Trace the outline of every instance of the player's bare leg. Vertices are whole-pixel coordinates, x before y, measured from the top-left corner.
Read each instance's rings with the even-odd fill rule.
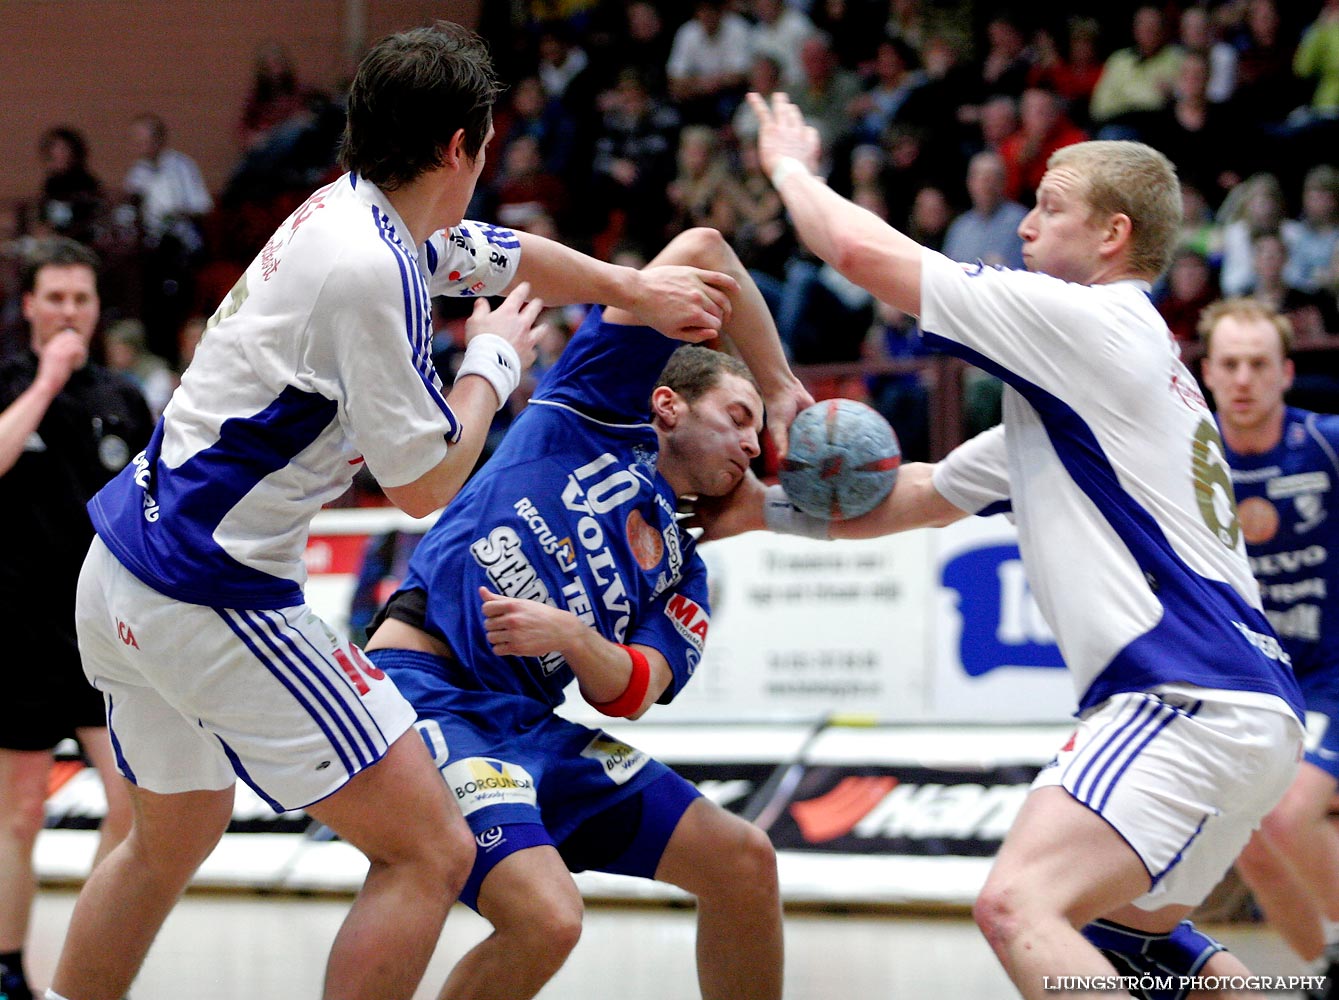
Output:
[[[783,928],[775,853],[768,838],[760,829],[703,798],[694,800],[677,825],[656,872],[656,879],[682,887],[697,898],[697,957],[699,982],[703,1000],[776,1000],[782,996],[783,970]]]
[[[1257,831],[1236,862],[1236,867],[1270,924],[1296,954],[1309,961],[1319,958],[1324,949],[1323,914],[1314,898],[1310,887],[1288,861],[1261,832]]]
[[[79,895],[53,981],[53,989],[62,996],[84,1000],[118,1000],[127,992],[157,933],[195,871],[217,844],[232,815],[233,788],[216,791],[200,791],[163,795],[132,787],[130,794],[134,818],[130,833],[94,870]]]
[[[416,731],[411,730],[398,739],[379,762],[351,779],[341,790],[306,810],[369,858],[370,867],[363,886],[337,936],[327,966],[324,1000],[406,1000],[414,993],[440,936],[443,923],[467,876],[474,856],[473,838]]]
[[[1030,793],[1001,848],[973,910],[976,921],[1016,988],[1029,1000],[1057,997],[1056,991],[1044,989],[1046,977],[1115,975],[1114,967],[1078,930],[1095,919],[1111,914],[1148,891],[1150,879],[1140,859],[1110,825],[1059,787],[1043,787]]]
[[[480,913],[493,924],[494,932],[473,948],[454,966],[440,995],[443,1000],[529,1000],[557,973],[580,938],[584,905],[576,885],[557,851],[548,845],[523,849],[502,860],[488,874],[481,885],[478,903]]]
[[[97,770],[103,786],[107,805],[107,810],[99,826],[99,839],[93,862],[94,867],[129,834],[133,815],[130,797],[130,784],[118,772],[107,729],[103,726],[76,729],[76,737],[85,755]]]

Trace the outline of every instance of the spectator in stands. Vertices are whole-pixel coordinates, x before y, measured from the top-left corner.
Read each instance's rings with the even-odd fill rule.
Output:
[[[1064,101],[1069,115],[1079,124],[1087,124],[1089,103],[1103,67],[1097,48],[1100,30],[1097,20],[1081,17],[1071,17],[1067,24],[1067,43],[1063,55],[1051,31],[1045,27],[1039,28],[1034,35],[1032,47],[1033,58],[1028,75],[1027,86],[1053,90]]]
[[[1248,294],[1278,312],[1288,316],[1300,337],[1316,337],[1330,330],[1339,330],[1334,297],[1302,290],[1290,284],[1285,277],[1289,256],[1284,237],[1277,232],[1270,231],[1259,234],[1253,239],[1254,280]]]
[[[561,102],[549,99],[538,76],[530,75],[519,79],[511,89],[507,106],[501,110],[495,121],[496,134],[494,144],[503,154],[515,138],[525,136],[536,140],[545,172],[567,179],[569,170],[574,169],[573,155],[576,142],[576,124]],[[490,159],[485,165],[483,177],[490,179],[488,167],[494,162]]]
[[[578,104],[591,94],[593,84],[588,73],[589,56],[583,47],[576,43],[568,26],[560,21],[548,21],[542,26],[538,41],[538,62],[537,73],[547,96],[551,99],[562,101],[566,107],[576,113]]]
[[[1220,274],[1220,286],[1224,296],[1233,297],[1248,294],[1256,279],[1254,264],[1254,239],[1261,234],[1278,232],[1282,235],[1285,245],[1292,240],[1300,223],[1286,218],[1283,191],[1278,179],[1273,174],[1261,173],[1253,175],[1236,187],[1224,201],[1219,214],[1225,225],[1223,233],[1223,256]]]
[[[752,55],[750,26],[744,18],[730,10],[724,0],[696,0],[692,17],[679,28],[675,35],[666,69],[670,94],[685,121],[717,126],[729,120],[742,97]]]
[[[1181,185],[1182,201],[1182,223],[1178,246],[1197,251],[1207,259],[1216,272],[1221,264],[1223,249],[1223,228],[1218,223],[1209,204],[1202,191],[1192,182],[1183,181]]]
[[[87,144],[81,132],[68,126],[60,126],[47,130],[39,143],[39,153],[45,174],[37,210],[36,230],[66,236],[90,246],[96,240],[105,204],[101,184],[89,170]]]
[[[1031,68],[1031,54],[1027,46],[1027,38],[1017,17],[1007,12],[1000,12],[991,17],[986,26],[987,51],[979,67],[981,93],[985,95],[1002,94],[1020,97],[1026,87]]]
[[[1064,112],[1060,98],[1054,92],[1032,87],[1024,93],[1020,106],[1020,125],[1018,131],[1003,142],[999,151],[1006,168],[1006,196],[1012,200],[1031,203],[1050,157],[1056,150],[1087,139],[1087,135],[1070,121]]]
[[[722,154],[716,130],[704,125],[688,125],[680,132],[676,175],[665,192],[672,210],[665,235],[670,238],[688,229],[698,226],[721,229],[721,211],[727,211],[732,199],[730,171]]]
[[[872,78],[860,94],[848,105],[848,113],[857,120],[856,141],[876,142],[884,131],[898,116],[903,106],[926,79],[914,50],[902,40],[886,37],[879,43],[874,62]]]
[[[1004,162],[998,153],[987,150],[975,155],[968,165],[967,186],[971,207],[955,219],[949,227],[942,251],[952,259],[969,263],[979,260],[987,265],[1014,268],[1023,268],[1022,243],[1017,230],[1028,209],[1018,202],[1008,199],[1005,193],[1006,171]]]
[[[290,128],[296,123],[301,126],[309,120],[308,96],[300,85],[290,54],[281,42],[271,41],[262,45],[257,52],[251,87],[245,102],[239,125],[239,142],[243,152],[256,149],[274,140],[279,131]]]
[[[1183,10],[1179,23],[1181,48],[1187,53],[1198,53],[1208,61],[1208,77],[1205,90],[1207,99],[1214,104],[1222,104],[1232,97],[1235,89],[1238,54],[1235,48],[1216,36],[1213,12],[1206,3],[1194,3]]]
[[[878,41],[883,37],[889,14],[888,0],[813,0],[808,9],[810,17],[817,29],[827,36],[832,51],[839,65],[847,69],[858,70],[873,58]]]
[[[942,188],[935,185],[924,185],[916,191],[908,217],[906,232],[919,243],[934,250],[941,250],[949,227],[954,218],[954,212]]]
[[[1202,310],[1219,297],[1216,282],[1207,258],[1196,250],[1183,247],[1176,251],[1166,278],[1165,286],[1155,298],[1155,304],[1176,340],[1186,343],[1196,343],[1198,337],[1197,326]]]
[[[1195,184],[1217,204],[1241,180],[1242,136],[1240,125],[1228,106],[1213,103],[1209,98],[1210,60],[1203,52],[1191,50],[1183,54],[1173,87],[1173,101],[1162,110],[1128,115],[1125,120],[1142,140],[1160,151],[1172,161],[1182,182]]]
[[[787,93],[793,103],[801,109],[807,121],[818,130],[824,150],[830,155],[834,148],[853,133],[854,127],[848,110],[862,90],[856,74],[840,66],[830,37],[819,32],[803,43],[800,53],[804,74],[803,83]]]
[[[1090,117],[1099,128],[1098,138],[1131,138],[1121,127],[1121,118],[1129,113],[1160,110],[1169,102],[1177,69],[1183,53],[1179,46],[1172,44],[1163,9],[1157,5],[1143,4],[1135,12],[1133,18],[1133,45],[1116,51],[1106,61],[1089,105]]]
[[[1297,107],[1305,101],[1305,88],[1292,72],[1294,49],[1282,36],[1279,13],[1274,0],[1248,0],[1243,34],[1237,39],[1238,57],[1237,86],[1232,105],[1243,127],[1281,123]]]
[[[675,143],[680,120],[674,110],[651,95],[638,71],[629,67],[621,73],[595,142],[592,169],[592,208],[597,219],[595,228],[608,226],[612,213],[620,213],[626,238],[650,246],[659,246],[669,211],[665,188],[675,172]]]
[[[816,30],[809,18],[797,8],[783,4],[782,0],[752,0],[752,12],[757,22],[751,26],[751,52],[753,56],[769,55],[778,61],[782,69],[781,80],[783,89],[794,87],[803,80],[803,71],[799,57],[801,46]]]
[[[1307,292],[1320,291],[1329,272],[1332,257],[1339,243],[1339,170],[1327,163],[1311,168],[1305,178],[1302,191],[1302,214],[1288,244],[1288,261],[1283,277],[1291,286]]]
[[[937,31],[928,35],[919,53],[925,81],[904,102],[898,115],[900,121],[930,130],[933,157],[938,161],[965,164],[967,158],[981,147],[975,117],[965,117],[960,113],[964,106],[976,107],[977,96],[973,68],[964,62],[961,54],[968,42],[952,32]],[[1004,134],[1011,134],[1016,124],[1015,120]]]
[[[1339,115],[1339,0],[1325,0],[1316,19],[1305,31],[1294,55],[1293,69],[1296,76],[1305,80],[1316,79],[1316,85],[1310,101],[1310,109],[1316,115],[1329,118]]]
[[[168,146],[167,124],[154,113],[137,115],[130,127],[131,146],[137,157],[122,183],[126,195],[138,204],[143,233],[144,257],[143,315],[149,349],[174,362],[177,330],[194,305],[194,272],[199,267],[204,247],[200,221],[212,207],[212,199],[196,163],[189,156]]]
[[[668,94],[668,84],[666,70],[673,39],[656,5],[648,0],[632,0],[625,7],[625,32],[617,43],[622,66],[633,66],[639,68],[653,94]]]
[[[1018,99],[1005,95],[998,95],[990,98],[980,106],[978,124],[980,135],[979,149],[991,151],[999,153],[1007,140],[1018,132],[1020,125]]]
[[[106,365],[108,369],[119,373],[136,386],[144,397],[154,421],[160,416],[178,383],[177,375],[163,358],[147,349],[143,322],[128,317],[113,323],[106,331],[104,338]]]
[[[769,97],[781,88],[781,63],[774,57],[765,53],[756,55],[753,59],[749,74],[749,90]],[[756,140],[758,125],[757,117],[747,102],[741,102],[731,119],[731,129],[741,146]]]
[[[930,458],[929,439],[928,392],[920,372],[909,371],[870,376],[866,381],[870,405],[880,412],[896,430],[904,461],[926,461]],[[885,303],[876,302],[875,321],[863,346],[862,355],[866,362],[891,361],[911,361],[929,354],[915,318]]]
[[[510,227],[524,227],[538,215],[546,214],[557,220],[561,219],[568,203],[568,191],[561,179],[546,170],[540,153],[538,141],[533,136],[523,135],[515,138],[503,151],[503,164],[495,185],[496,214],[501,223]]]
[[[730,241],[742,263],[752,274],[764,273],[777,279],[784,277],[786,263],[795,249],[794,235],[779,196],[761,169],[755,140],[740,145],[740,175],[737,183],[729,187],[734,201],[733,210],[734,228]]]

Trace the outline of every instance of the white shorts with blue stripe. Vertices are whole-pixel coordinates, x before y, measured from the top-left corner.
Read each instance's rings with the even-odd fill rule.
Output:
[[[256,611],[204,607],[173,600],[142,584],[95,538],[81,575],[75,609],[82,657],[88,680],[103,693],[118,768],[135,785],[161,794],[230,788],[240,777],[277,811],[307,806],[335,792],[353,776],[376,762],[415,721],[413,708],[359,650],[342,640],[306,606]]]
[[[1215,700],[1214,695],[1240,697],[1240,693],[1180,688],[1174,691],[1124,693],[1113,697],[1084,715],[1073,738],[1037,777],[1032,788],[1060,786],[1105,819],[1137,854],[1149,872],[1152,888],[1134,904],[1147,911],[1174,904],[1197,906],[1221,880],[1267,812],[1277,803],[1292,780],[1301,754],[1302,726],[1281,701],[1278,710],[1259,704]]]

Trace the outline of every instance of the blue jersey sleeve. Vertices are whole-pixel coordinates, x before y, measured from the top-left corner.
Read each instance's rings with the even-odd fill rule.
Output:
[[[632,629],[625,642],[649,646],[662,653],[670,667],[673,679],[657,703],[666,704],[673,700],[692,676],[700,661],[708,632],[710,616],[706,565],[695,553],[689,559],[679,582],[654,599],[637,625]]]
[[[618,424],[647,422],[650,418],[649,400],[660,374],[669,358],[679,344],[648,327],[619,325],[604,322],[602,307],[594,307],[553,366],[542,380],[533,398],[569,406],[597,420]]]

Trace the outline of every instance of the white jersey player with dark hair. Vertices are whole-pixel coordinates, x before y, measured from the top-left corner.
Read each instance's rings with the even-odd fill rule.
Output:
[[[472,838],[415,733],[413,708],[357,649],[340,640],[304,603],[302,555],[311,518],[321,505],[341,493],[364,461],[396,506],[422,517],[450,500],[474,466],[494,411],[505,403],[533,354],[542,300],[611,302],[674,337],[698,340],[718,329],[737,283],[729,276],[684,266],[644,273],[603,263],[543,239],[462,220],[484,162],[496,85],[486,51],[475,35],[445,22],[386,38],[363,58],[351,88],[341,157],[350,172],[315,193],[281,225],[218,310],[147,448],[89,504],[97,535],[81,576],[76,617],[86,672],[104,697],[118,768],[130,783],[135,818],[129,836],[95,871],[79,897],[50,997],[77,1000],[122,998],[174,901],[228,826],[236,780],[244,781],[277,810],[304,809],[368,856],[370,871],[330,954],[324,996],[394,1000],[413,994],[473,858]],[[462,367],[448,396],[430,366],[430,297],[436,293],[477,297]],[[483,297],[501,294],[507,299],[491,310]]]
[[[750,95],[761,122],[761,157],[808,248],[880,299],[919,317],[928,341],[999,376],[1006,384],[1003,424],[964,444],[936,465],[908,464],[885,504],[862,518],[829,524],[808,518],[753,479],[701,517],[710,538],[762,526],[819,536],[866,537],[1011,509],[1031,586],[1075,681],[1079,728],[1037,780],[975,905],[976,920],[1018,990],[1029,999],[1050,996],[1045,977],[1151,974],[1166,985],[1148,996],[1184,998],[1195,974],[1244,974],[1242,964],[1184,918],[1212,889],[1292,778],[1301,747],[1301,697],[1287,660],[1266,619],[1248,566],[1218,429],[1147,293],[1166,261],[1179,221],[1179,187],[1167,159],[1138,142],[1084,142],[1053,154],[1032,210],[1018,227],[1030,273],[958,264],[921,246],[831,191],[813,174],[818,137],[782,94],[769,105]]]

